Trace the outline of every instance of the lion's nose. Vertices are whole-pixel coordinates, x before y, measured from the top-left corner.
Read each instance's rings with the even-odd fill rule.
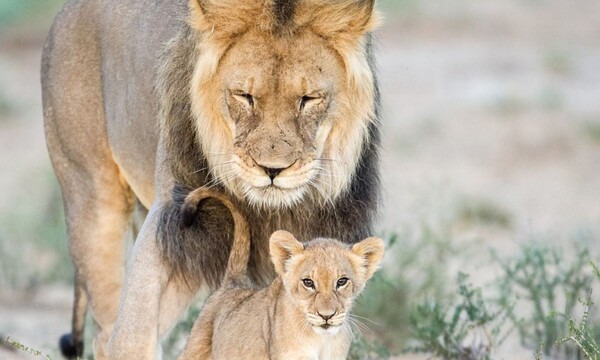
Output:
[[[317,312],[319,316],[323,318],[326,322],[327,321],[332,318],[335,314],[337,312],[333,311],[335,312],[327,314],[322,314],[318,312]]]
[[[263,169],[269,178],[273,181],[275,177],[279,175],[285,168],[273,168],[263,167]]]

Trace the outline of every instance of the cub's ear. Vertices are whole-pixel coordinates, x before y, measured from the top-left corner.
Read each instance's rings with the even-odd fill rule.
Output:
[[[334,1],[312,0],[306,0],[301,2],[296,12],[300,24],[305,23],[309,24],[312,30],[325,38],[348,37],[355,38],[375,29],[380,21],[380,17],[374,7],[375,0],[338,0]]]
[[[363,265],[366,270],[366,275],[365,281],[371,278],[371,277],[379,267],[381,261],[383,257],[384,253],[385,246],[383,240],[377,237],[370,237],[352,246],[352,252],[357,255],[364,260]]]
[[[280,275],[285,272],[285,265],[287,260],[294,255],[302,252],[304,248],[303,244],[296,239],[292,234],[286,231],[280,230],[273,233],[270,238],[270,255],[276,271]]]

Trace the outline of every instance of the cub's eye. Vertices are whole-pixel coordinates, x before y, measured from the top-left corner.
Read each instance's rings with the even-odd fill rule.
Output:
[[[248,105],[248,106],[253,107],[254,105],[254,100],[253,96],[247,93],[239,92],[237,93],[233,93],[232,96],[237,100]]]
[[[308,288],[314,289],[314,284],[313,280],[306,278],[304,279],[302,279],[303,285]]]
[[[303,111],[306,107],[310,105],[317,104],[322,100],[322,97],[320,96],[303,96],[300,101],[300,111]]]
[[[337,287],[339,288],[343,287],[348,283],[349,279],[345,277],[343,277],[337,280]]]

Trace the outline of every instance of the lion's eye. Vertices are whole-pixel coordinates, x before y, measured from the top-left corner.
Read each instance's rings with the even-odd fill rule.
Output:
[[[348,283],[349,279],[345,277],[343,277],[337,280],[337,287],[340,288],[344,286]]]
[[[314,289],[314,284],[313,280],[306,278],[304,279],[302,279],[303,285],[308,288]]]
[[[254,100],[253,96],[247,93],[240,92],[238,93],[234,93],[233,96],[235,99],[243,103],[246,103],[248,106],[253,107],[254,105]]]
[[[322,98],[323,97],[317,96],[303,96],[300,101],[300,111],[302,111],[309,105],[318,103]]]
[[[254,106],[254,99],[251,94],[246,94],[244,95],[246,99],[246,100],[251,108],[252,107]]]

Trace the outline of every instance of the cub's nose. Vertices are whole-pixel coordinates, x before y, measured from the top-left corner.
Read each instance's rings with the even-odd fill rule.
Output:
[[[332,318],[335,314],[336,313],[335,311],[332,313],[328,313],[322,314],[318,312],[317,313],[318,315],[326,321],[327,321]]]
[[[285,171],[285,168],[273,168],[263,167],[264,172],[268,175],[272,182],[284,169]]]

